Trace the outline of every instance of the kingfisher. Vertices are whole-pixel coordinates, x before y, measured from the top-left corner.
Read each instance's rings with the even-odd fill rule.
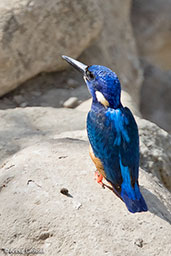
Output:
[[[92,97],[92,102],[91,109],[88,113],[87,120],[87,132],[90,144],[90,155],[97,169],[96,174],[97,182],[103,184],[102,180],[105,178],[112,188],[114,192],[125,204],[127,208],[131,213],[144,212],[148,210],[146,203],[140,191],[138,179],[139,177],[139,137],[137,124],[129,108],[123,106],[120,99],[121,93],[121,87],[120,82],[116,74],[110,69],[104,66],[98,65],[94,65],[88,66],[70,57],[64,55],[61,57],[79,71],[81,72],[86,83],[89,91]]]

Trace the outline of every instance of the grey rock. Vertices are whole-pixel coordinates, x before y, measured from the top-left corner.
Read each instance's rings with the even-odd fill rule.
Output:
[[[19,105],[25,101],[25,98],[21,95],[15,95],[13,98],[14,101]]]
[[[145,58],[149,63],[154,64],[159,67],[163,70],[171,70],[171,43],[170,45],[171,37],[170,29],[171,25],[171,4],[170,0],[152,0],[150,1],[146,0],[140,1],[142,0],[133,0],[133,3],[131,17],[132,22],[139,53],[141,57]]]
[[[17,151],[42,140],[47,136],[51,138],[62,132],[69,131],[84,129],[85,125],[86,114],[82,114],[78,111],[74,111],[70,109],[57,109],[48,107],[44,108],[40,107],[31,108],[28,107],[24,108],[18,108],[6,110],[7,111],[0,110],[0,117],[1,121],[0,132],[0,165],[6,159],[17,152]]]
[[[145,1],[137,0],[133,0],[133,4],[131,14],[131,18],[135,37],[137,45],[138,51],[141,61],[142,66],[144,70],[144,79],[141,90],[140,97],[141,106],[141,110],[143,117],[148,119],[170,132],[171,117],[170,113],[171,91],[171,85],[170,81],[171,73],[171,34],[170,30],[171,26],[171,0],[150,0],[152,1],[144,0]]]
[[[24,108],[29,105],[28,104],[27,102],[26,102],[24,102],[20,104],[20,107]]]
[[[150,174],[140,169],[140,182],[141,190],[148,205],[149,212],[140,214],[132,214],[128,212],[123,202],[107,189],[102,189],[93,179],[95,168],[89,157],[87,136],[84,129],[86,113],[77,110],[46,108],[27,108],[21,109],[17,108],[13,110],[0,111],[1,126],[0,131],[0,155],[1,159],[0,174],[0,215],[1,219],[0,226],[0,245],[1,251],[17,248],[39,248],[47,255],[55,256],[72,255],[130,255],[134,256],[139,255],[169,255],[171,250],[170,238],[171,234],[171,193],[156,179]],[[61,194],[61,188],[67,188],[68,196]],[[151,146],[147,145],[150,151]]]
[[[140,166],[145,170],[152,173],[153,175],[158,177],[161,182],[171,191],[171,136],[165,131],[153,123],[143,119],[137,119],[139,129],[140,137],[140,143],[141,141],[140,148],[141,158],[140,162]]]
[[[113,194],[110,190],[101,188],[93,179],[93,172],[95,168],[88,155],[88,143],[83,140],[67,138],[49,140],[47,136],[43,141],[36,143],[24,148],[10,158],[6,164],[0,169],[1,190],[0,205],[1,203],[0,248],[40,248],[47,255],[55,256],[59,255],[105,255],[107,251],[112,255],[153,255],[169,255],[171,248],[170,240],[171,232],[170,226],[171,220],[171,216],[170,193],[152,179],[150,175],[142,170],[141,171],[140,179],[141,189],[149,208],[149,212],[140,214],[132,214],[128,212],[122,201]],[[71,196],[67,197],[59,192],[62,187],[67,187]],[[134,243],[140,237],[143,241],[143,250],[139,242],[137,247]],[[68,156],[63,158],[60,156]]]
[[[63,107],[68,108],[73,108],[77,106],[78,104],[78,98],[76,97],[70,97],[70,98],[66,100],[63,104]]]
[[[75,57],[79,56],[83,50],[89,46],[92,40],[96,38],[102,26],[102,21],[99,10],[100,8],[93,0],[83,1],[75,0],[71,1],[65,0],[53,0],[49,1],[43,0],[32,1],[28,0],[2,0],[0,4],[0,75],[1,79],[0,90],[0,96],[10,91],[15,88],[20,84],[43,71],[48,72],[62,69],[66,64],[61,58],[62,53]]]
[[[171,103],[170,105],[171,99],[171,71],[163,71],[155,65],[151,65],[147,62],[143,61],[144,71],[144,81],[142,84],[141,92],[140,109],[142,114],[144,118],[148,119],[160,126],[162,128],[169,132],[171,132]]]
[[[106,1],[100,0],[98,2],[101,8],[101,15],[104,19],[103,28],[99,36],[90,47],[88,47],[81,56],[80,59],[88,65],[94,64],[107,66],[117,73],[122,84],[122,88],[129,93],[132,97],[137,108],[139,104],[139,94],[143,77],[142,69],[141,69],[137,52],[136,45],[130,21],[131,0],[110,0]]]

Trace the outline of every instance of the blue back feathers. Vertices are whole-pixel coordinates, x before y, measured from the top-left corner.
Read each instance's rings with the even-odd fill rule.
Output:
[[[120,99],[121,88],[119,80],[115,73],[105,67],[96,65],[88,67],[88,71],[92,72],[93,75],[91,79],[86,79],[87,85],[93,98],[92,106],[87,118],[87,128],[89,140],[95,156],[99,158],[103,165],[107,180],[112,184],[114,190],[125,203],[129,211],[133,213],[143,211],[147,211],[147,207],[139,189],[138,181],[139,163],[139,142],[138,129],[134,118],[131,112],[128,108],[122,106]],[[108,108],[101,103],[99,102],[96,96],[97,91],[102,94],[109,104]]]

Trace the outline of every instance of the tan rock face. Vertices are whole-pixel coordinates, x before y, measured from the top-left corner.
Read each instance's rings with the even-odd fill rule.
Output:
[[[65,53],[74,57],[77,57],[84,49],[88,47],[91,41],[96,37],[100,30],[102,22],[99,11],[99,8],[93,0],[83,1],[76,0],[72,1],[64,0],[53,0],[49,1],[43,0],[32,1],[28,0],[7,0],[0,3],[0,88],[0,95],[3,95],[16,87],[23,82],[41,72],[45,71],[47,72],[61,69],[65,65],[60,56]]]

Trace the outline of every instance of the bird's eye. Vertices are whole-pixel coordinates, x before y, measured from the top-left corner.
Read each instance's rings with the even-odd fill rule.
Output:
[[[93,73],[88,70],[86,72],[86,76],[88,80],[93,80],[95,77]]]

